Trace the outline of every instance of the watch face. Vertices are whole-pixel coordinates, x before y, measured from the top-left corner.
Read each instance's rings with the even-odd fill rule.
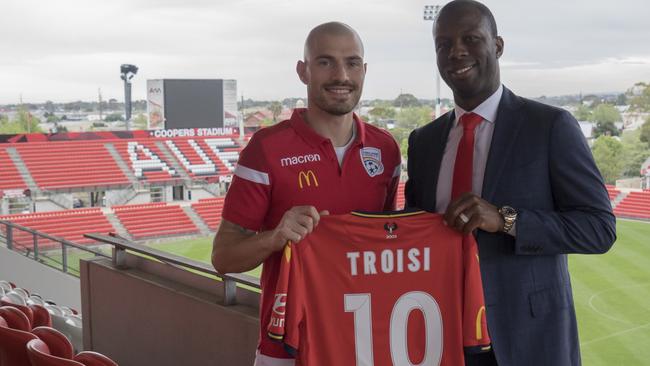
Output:
[[[503,206],[501,209],[501,211],[502,215],[507,217],[511,216],[515,216],[517,213],[512,207],[508,206]]]

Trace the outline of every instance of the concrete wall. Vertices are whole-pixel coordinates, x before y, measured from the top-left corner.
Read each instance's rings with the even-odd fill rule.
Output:
[[[42,212],[61,211],[66,209],[48,199],[39,199],[34,201],[35,208],[35,212]],[[71,210],[72,207],[67,208]]]
[[[185,191],[186,198],[187,200],[192,202],[196,202],[201,199],[212,198],[216,197],[211,193],[205,190],[202,187],[198,186],[196,187],[188,187]],[[191,192],[191,199],[189,199],[189,192]]]
[[[84,339],[84,349],[97,351],[106,354],[122,366],[154,365],[159,366],[252,365],[259,332],[258,304],[259,296],[253,291],[238,289],[238,305],[222,306],[222,283],[213,279],[195,274],[174,266],[127,254],[127,266],[118,268],[108,259],[98,258],[81,262],[81,278]]]
[[[5,247],[0,247],[0,279],[10,281],[27,290],[41,295],[47,300],[51,300],[60,305],[69,306],[81,312],[80,280],[75,277],[44,265],[16,252],[10,250]]]

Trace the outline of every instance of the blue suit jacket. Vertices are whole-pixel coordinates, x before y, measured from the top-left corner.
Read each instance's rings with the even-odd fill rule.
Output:
[[[500,102],[485,173],[482,198],[498,207],[509,205],[517,210],[516,238],[506,234],[476,231],[487,311],[488,325],[496,358],[500,366],[543,365],[580,365],[579,343],[566,253],[605,253],[615,241],[615,220],[605,186],[576,120],[566,111],[519,97],[505,88]],[[408,154],[408,180],[405,193],[408,206],[435,212],[438,174],[448,134],[455,120],[453,111],[410,133]]]

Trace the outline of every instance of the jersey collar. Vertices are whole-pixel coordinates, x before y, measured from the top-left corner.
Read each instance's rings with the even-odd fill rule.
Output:
[[[304,121],[303,115],[307,110],[304,108],[295,108],[290,119],[290,124],[295,131],[299,135],[309,144],[316,147],[330,140],[318,134]],[[353,117],[356,128],[356,137],[350,146],[361,145],[365,144],[365,125],[361,119],[353,112]]]

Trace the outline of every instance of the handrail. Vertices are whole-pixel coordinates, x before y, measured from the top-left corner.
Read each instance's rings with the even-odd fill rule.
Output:
[[[114,246],[115,250],[114,252],[113,261],[116,266],[123,266],[125,259],[125,251],[127,250],[145,255],[165,263],[190,269],[220,278],[224,284],[224,305],[232,305],[236,303],[236,285],[240,283],[260,290],[260,283],[258,278],[245,274],[225,274],[217,272],[213,267],[205,263],[139,244],[130,241],[117,235],[89,234],[84,234],[85,237]]]
[[[0,224],[5,225],[9,227],[16,228],[22,231],[28,232],[43,238],[58,242],[65,246],[71,247],[92,253],[96,255],[109,258],[106,254],[87,247],[56,236],[50,235],[15,223],[10,221],[4,220],[0,220]]]

